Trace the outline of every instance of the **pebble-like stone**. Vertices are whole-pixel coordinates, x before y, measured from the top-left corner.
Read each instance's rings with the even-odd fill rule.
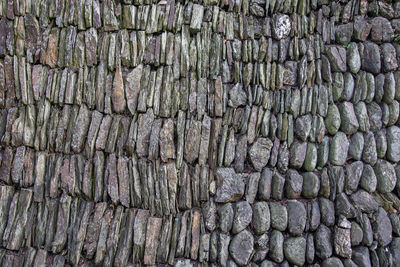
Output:
[[[306,198],[313,198],[317,196],[319,192],[320,188],[320,182],[319,178],[315,173],[311,172],[305,172],[307,173],[303,173],[303,180],[302,195]]]
[[[253,227],[255,233],[258,235],[264,234],[267,230],[269,230],[271,222],[270,210],[267,202],[259,201],[261,202],[258,202],[254,203],[253,207],[252,216],[253,216],[252,221],[252,229]]]
[[[287,227],[288,219],[287,209],[284,205],[276,203],[269,203],[270,216],[271,222],[271,227],[277,230],[281,231],[285,231]]]
[[[400,128],[396,126],[392,126],[387,129],[387,152],[386,154],[388,159],[393,162],[399,162],[400,160]]]
[[[288,215],[288,228],[289,232],[293,235],[298,236],[302,234],[305,228],[307,217],[306,211],[305,207],[303,203],[296,200],[289,200],[288,203],[287,209]]]
[[[393,166],[390,162],[383,160],[378,160],[375,166],[374,165],[374,170],[377,180],[377,190],[382,193],[386,193],[391,192],[395,188],[397,179],[396,176],[395,170]]]
[[[344,165],[346,161],[348,152],[349,144],[349,142],[345,134],[345,133],[339,131],[336,134],[332,139],[330,147],[329,159],[332,164],[337,165]]]
[[[244,266],[248,264],[252,255],[254,250],[253,245],[254,247],[254,240],[253,236],[249,231],[245,230],[239,233],[233,237],[230,243],[229,247],[229,251],[231,255],[237,264],[241,266]]]
[[[315,241],[316,255],[323,260],[328,258],[332,255],[333,251],[331,241],[331,230],[326,226],[322,224],[321,224],[317,230],[315,234]]]
[[[374,238],[378,241],[379,245],[383,246],[384,247],[388,245],[389,245],[392,240],[392,225],[387,213],[381,206],[375,214],[375,220],[373,224],[374,236]]]
[[[284,254],[289,263],[299,266],[300,266],[304,265],[305,261],[306,243],[306,239],[303,237],[295,237],[287,239],[286,239],[284,243]]]

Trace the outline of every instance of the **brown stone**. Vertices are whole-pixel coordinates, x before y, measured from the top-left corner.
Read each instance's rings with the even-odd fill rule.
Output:
[[[148,218],[146,236],[145,251],[143,261],[144,264],[149,265],[155,264],[157,250],[159,242],[159,238],[162,224],[162,218],[152,217]]]

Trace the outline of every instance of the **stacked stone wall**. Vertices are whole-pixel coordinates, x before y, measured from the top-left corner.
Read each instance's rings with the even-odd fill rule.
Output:
[[[400,123],[399,114],[400,92],[400,1],[334,0],[159,0],[0,0],[0,265],[5,266],[139,266],[143,265],[206,266],[400,266]]]

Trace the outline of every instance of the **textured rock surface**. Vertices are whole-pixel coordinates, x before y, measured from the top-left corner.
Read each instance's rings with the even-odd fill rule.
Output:
[[[367,0],[243,0],[239,1],[105,0],[0,0],[0,266],[323,266],[400,266],[400,69],[400,1]]]

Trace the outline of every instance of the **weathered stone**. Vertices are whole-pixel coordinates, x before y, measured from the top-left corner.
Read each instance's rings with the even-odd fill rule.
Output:
[[[299,198],[301,194],[303,183],[303,178],[296,170],[290,169],[287,174],[285,185],[285,195],[289,198]]]
[[[302,174],[303,178],[303,180],[302,195],[306,198],[313,198],[317,196],[319,192],[320,188],[320,181],[318,177],[315,173],[311,172],[307,172]]]
[[[337,132],[335,136],[333,138],[331,142],[330,148],[329,159],[332,164],[337,165],[344,165],[346,161],[349,146],[349,142],[346,136],[343,132]]]
[[[281,232],[277,231],[278,230],[274,230],[271,232],[270,239],[270,243],[269,252],[268,254],[271,259],[278,263],[282,262],[284,258],[283,245],[284,238]]]
[[[289,163],[290,161],[290,166],[297,169],[302,167],[303,165],[306,154],[307,148],[307,143],[305,142],[300,142],[296,141],[294,142],[293,142],[290,148],[290,158]]]
[[[141,86],[141,80],[143,68],[143,65],[139,65],[126,75],[125,89],[126,101],[127,107],[131,114],[135,114],[138,103],[138,99]]]
[[[186,135],[185,144],[184,154],[184,158],[190,163],[191,163],[198,158],[200,148],[200,144],[201,138],[200,140],[201,132],[201,122],[199,121],[192,121]]]
[[[346,51],[343,47],[337,46],[327,46],[326,48],[326,52],[328,57],[331,64],[332,70],[335,71],[346,72],[347,68],[346,61],[347,63],[346,55]]]
[[[327,115],[325,118],[325,125],[330,135],[335,135],[337,131],[338,131],[341,124],[341,119],[339,110],[337,106],[335,105],[329,105]]]
[[[244,188],[245,186],[241,176],[235,173],[234,169],[230,168],[218,168],[215,173],[217,182],[217,188],[215,201],[218,202],[223,203],[236,201],[242,197],[244,193]]]
[[[291,28],[291,21],[288,15],[278,14],[273,17],[273,26],[272,24],[273,29],[274,37],[279,40],[288,36],[290,32]]]
[[[361,53],[361,68],[366,71],[369,72],[373,72],[371,73],[377,74],[380,72],[381,68],[381,63],[379,46],[377,44],[370,42],[366,42],[362,44],[364,47]]]
[[[321,224],[317,230],[315,234],[315,242],[316,254],[319,258],[324,259],[325,259],[329,258],[332,254],[333,250],[332,251],[331,236],[331,230],[326,226],[322,224]]]
[[[237,264],[241,266],[247,265],[249,262],[253,253],[254,239],[252,235],[249,231],[245,230],[239,233],[233,237],[230,243],[229,247],[229,251],[231,255]]]
[[[374,170],[371,165],[367,164],[365,164],[363,168],[362,176],[361,177],[360,186],[365,190],[371,193],[375,192],[377,185],[377,178],[375,174]]]
[[[357,266],[371,266],[371,264],[369,252],[367,247],[360,246],[353,248],[352,259]]]
[[[351,43],[348,48],[347,51],[347,63],[351,72],[355,74],[360,70],[361,66],[361,58],[359,52],[358,47],[356,43]]]
[[[377,190],[382,193],[386,193],[391,192],[395,188],[396,182],[396,175],[395,170],[392,164],[384,160],[378,160],[375,166],[374,167],[374,171],[377,178]]]
[[[162,218],[150,217],[147,222],[146,239],[145,247],[144,256],[143,260],[144,264],[155,264],[157,249],[159,242],[159,237],[161,229],[162,223]]]
[[[358,191],[350,196],[351,199],[355,207],[357,207],[362,211],[367,213],[371,213],[375,211],[379,208],[379,205],[376,201],[369,193],[363,190],[358,190]]]
[[[269,139],[265,138],[258,138],[250,148],[248,153],[251,161],[254,167],[257,171],[261,171],[264,166],[268,163],[270,156],[271,150],[273,145],[271,141]]]
[[[270,211],[267,202],[256,202],[253,206],[253,211],[252,216],[253,214],[252,223],[252,227],[257,235],[260,235],[264,233],[268,230],[269,230],[271,218],[270,220]]]
[[[226,203],[218,208],[219,222],[219,228],[220,228],[222,232],[230,232],[233,223],[234,213],[231,203]]]
[[[297,237],[293,238],[290,238],[284,241],[284,252],[285,256],[288,261],[289,262],[298,266],[300,266],[304,265],[305,261],[306,245],[306,239],[303,237]]]
[[[288,203],[287,209],[288,215],[288,228],[289,232],[293,235],[298,236],[302,234],[305,228],[307,216],[306,211],[304,204],[296,200],[290,200]]]
[[[358,131],[359,125],[359,124],[356,116],[354,111],[353,104],[349,102],[344,102],[339,105],[339,108],[341,120],[340,128],[345,134],[349,135],[353,134]]]
[[[392,126],[387,129],[387,152],[386,154],[388,159],[393,162],[397,162],[400,161],[400,128],[396,126]]]
[[[232,232],[235,234],[240,232],[246,228],[251,222],[252,220],[253,212],[252,208],[248,202],[246,201],[241,201],[236,204],[235,212],[235,216],[233,221]],[[263,225],[259,224],[260,228],[261,227]],[[257,214],[259,214],[259,211],[257,211]]]
[[[393,45],[389,43],[385,43],[381,45],[383,61],[383,70],[386,72],[392,71],[396,70],[398,66],[398,62],[396,56],[396,51]]]
[[[371,24],[372,25],[371,32],[371,37],[372,41],[379,43],[382,42],[389,42],[392,40],[394,33],[391,25],[389,20],[385,18],[381,17],[376,17],[372,19]]]
[[[392,225],[387,213],[381,206],[375,214],[375,221],[373,224],[374,236],[375,238],[381,246],[387,246],[392,240]]]

